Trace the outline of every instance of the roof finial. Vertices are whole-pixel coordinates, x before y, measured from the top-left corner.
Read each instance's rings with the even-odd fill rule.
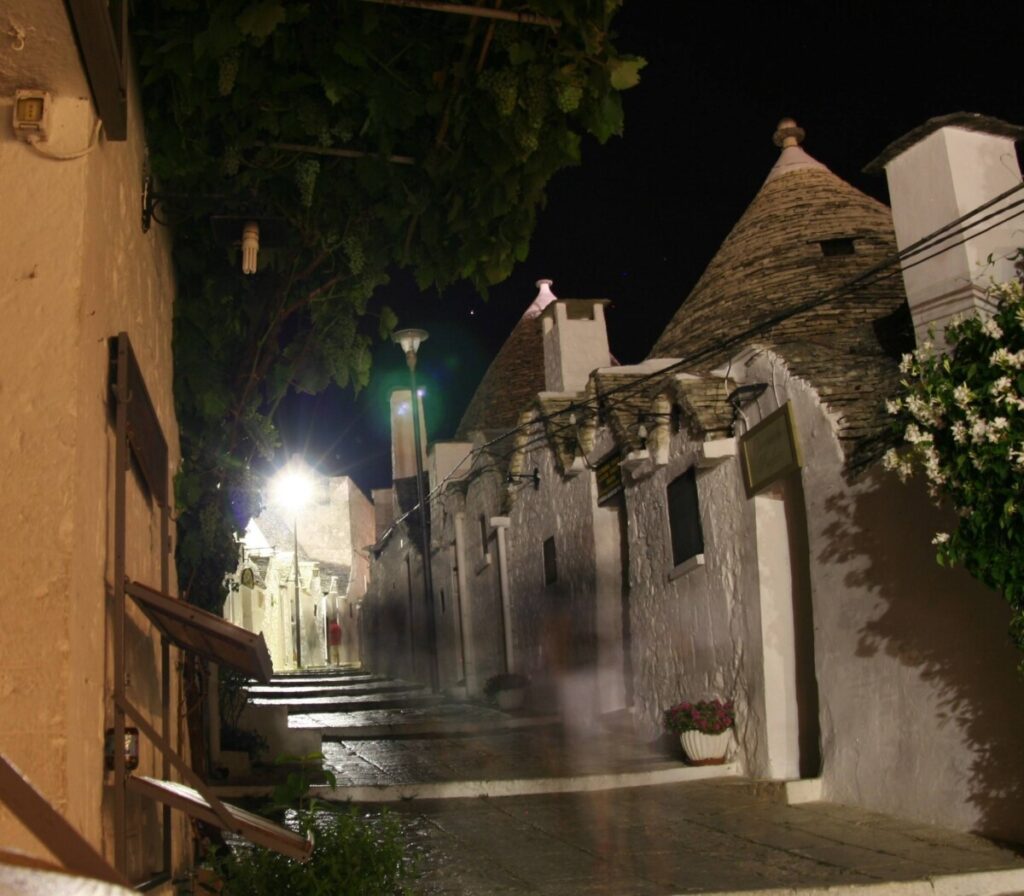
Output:
[[[539,316],[544,309],[550,304],[558,300],[551,290],[553,281],[549,279],[541,279],[535,282],[538,289],[537,295],[523,316],[530,319]]]
[[[805,131],[797,125],[794,119],[788,117],[781,119],[773,136],[773,144],[782,149],[799,145],[805,137]]]

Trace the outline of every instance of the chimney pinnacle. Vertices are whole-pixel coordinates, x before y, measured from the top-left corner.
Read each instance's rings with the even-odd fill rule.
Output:
[[[798,146],[805,139],[805,131],[797,125],[794,119],[788,117],[781,119],[773,136],[773,144],[782,149]]]

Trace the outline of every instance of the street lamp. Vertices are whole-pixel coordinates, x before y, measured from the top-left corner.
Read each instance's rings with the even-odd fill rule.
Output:
[[[312,479],[299,462],[294,460],[289,467],[280,471],[272,483],[272,492],[274,500],[292,515],[294,539],[294,600],[295,630],[294,634],[296,665],[298,669],[302,669],[301,648],[301,628],[297,526],[298,513],[310,499],[312,492]]]
[[[393,333],[393,339],[405,354],[410,376],[411,387],[417,495],[420,521],[422,560],[427,616],[427,630],[428,650],[431,656],[430,675],[432,691],[438,692],[439,688],[439,679],[436,628],[434,609],[429,530],[427,526],[427,515],[423,484],[422,453],[420,431],[419,398],[415,374],[418,348],[428,337],[428,333],[420,329],[404,329]]]

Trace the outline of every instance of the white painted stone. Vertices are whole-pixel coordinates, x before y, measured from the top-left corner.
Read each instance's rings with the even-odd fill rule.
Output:
[[[902,251],[943,225],[955,221],[1022,182],[1013,139],[950,125],[936,130],[888,162],[885,167],[898,246]],[[989,282],[1003,282],[1016,276],[1011,259],[1021,245],[1019,217],[1003,221],[995,217],[961,235],[959,227],[951,229],[948,236],[904,265],[903,278],[919,345],[934,329],[934,342],[944,345],[943,328],[953,315],[988,314],[992,306],[984,294]],[[981,213],[988,217],[1021,198],[1015,193]]]

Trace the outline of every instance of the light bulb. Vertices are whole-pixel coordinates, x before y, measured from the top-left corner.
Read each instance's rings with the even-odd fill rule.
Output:
[[[257,260],[259,248],[259,224],[254,221],[248,221],[244,226],[242,234],[242,273],[251,275],[257,272]]]

